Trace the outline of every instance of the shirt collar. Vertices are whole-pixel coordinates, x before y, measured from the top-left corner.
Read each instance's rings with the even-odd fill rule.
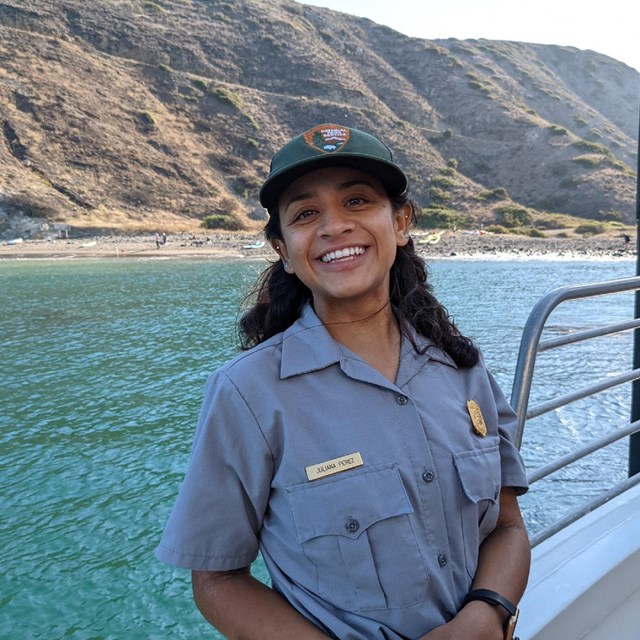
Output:
[[[330,335],[309,303],[304,306],[300,317],[283,333],[282,344],[281,379],[325,368],[340,361],[340,346]]]
[[[300,317],[284,332],[282,340],[282,354],[280,374],[282,379],[325,368],[340,362],[349,351],[333,339],[314,311],[309,302],[303,307]],[[413,327],[409,327],[403,337],[401,361],[407,358],[424,361],[433,360],[457,368],[450,356],[432,344],[431,340],[416,333]],[[415,350],[412,344],[412,340],[418,348],[424,355]]]

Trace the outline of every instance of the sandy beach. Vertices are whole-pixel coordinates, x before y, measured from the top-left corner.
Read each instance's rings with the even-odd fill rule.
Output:
[[[94,258],[143,259],[213,259],[224,260],[270,258],[276,256],[260,234],[224,233],[185,234],[169,235],[166,243],[157,247],[153,235],[125,236],[103,236],[63,239],[27,239],[20,242],[0,242],[0,259],[61,259]],[[570,259],[632,259],[636,254],[635,238],[626,244],[622,235],[564,238],[559,237],[533,238],[522,236],[444,232],[437,244],[428,243],[429,233],[417,231],[413,235],[419,253],[428,259],[451,258],[472,258],[523,259],[539,257]]]

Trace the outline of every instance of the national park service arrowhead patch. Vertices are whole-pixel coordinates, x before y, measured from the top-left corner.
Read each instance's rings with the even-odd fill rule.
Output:
[[[328,124],[323,124],[315,127],[304,133],[304,140],[310,146],[325,153],[333,153],[337,151],[345,145],[349,139],[350,135],[349,129],[340,125]]]
[[[478,436],[485,437],[487,434],[487,428],[479,405],[473,400],[469,400],[467,403],[467,408],[470,415],[474,431]]]

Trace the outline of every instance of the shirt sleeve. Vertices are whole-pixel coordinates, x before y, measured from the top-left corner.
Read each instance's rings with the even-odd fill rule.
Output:
[[[170,564],[194,570],[220,571],[237,569],[248,565],[256,558],[259,546],[258,537],[269,496],[273,467],[273,458],[269,447],[249,406],[236,387],[222,370],[211,376],[208,382],[190,457],[188,469],[156,553],[157,558]]]
[[[515,444],[515,437],[517,425],[517,415],[507,400],[491,373],[487,371],[492,392],[495,400],[498,417],[498,431],[500,439],[500,447],[502,486],[514,488],[518,496],[528,492],[528,482],[523,460]]]

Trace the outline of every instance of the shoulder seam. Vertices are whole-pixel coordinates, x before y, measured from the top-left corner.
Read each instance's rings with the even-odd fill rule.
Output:
[[[238,395],[242,400],[246,408],[253,418],[256,426],[267,448],[271,455],[272,461],[275,461],[275,457],[269,442],[262,429],[260,423],[250,405],[238,387],[225,370],[221,372],[221,373],[232,386]]]

